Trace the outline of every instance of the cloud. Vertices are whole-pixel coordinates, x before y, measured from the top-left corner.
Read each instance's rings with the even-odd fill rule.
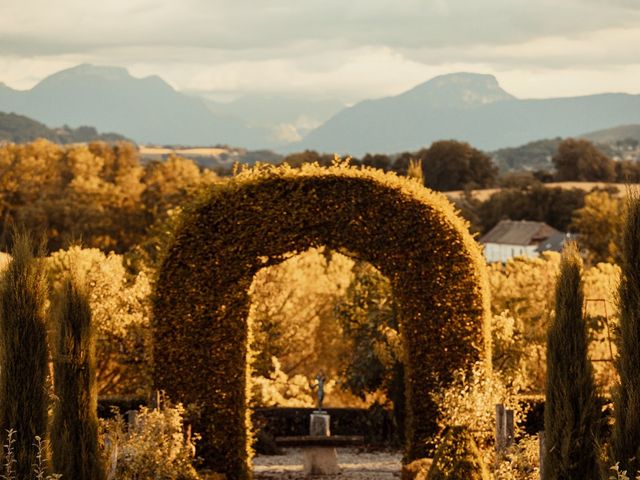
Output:
[[[640,44],[640,3],[636,0],[463,0],[303,0],[112,0],[107,2],[24,0],[0,3],[0,80],[16,87],[27,88],[46,75],[81,62],[127,66],[136,75],[158,74],[179,89],[216,95],[286,91],[338,97],[348,101],[397,93],[440,73],[463,70],[497,73],[500,79],[519,78],[529,86],[529,95],[538,96],[548,89],[526,82],[527,74],[534,78],[577,78],[576,91],[590,91],[601,85],[592,79],[611,79],[610,89],[631,83],[614,75],[628,76],[640,62],[630,45]],[[601,73],[592,77],[573,77],[568,70]]]
[[[405,0],[398,2],[383,0],[210,0],[155,1],[145,0],[115,0],[100,3],[75,0],[61,0],[53,3],[40,0],[24,0],[20,2],[4,2],[0,9],[0,53],[54,54],[82,53],[90,49],[128,46],[193,47],[228,50],[259,50],[288,49],[291,44],[312,44],[329,40],[352,48],[364,46],[384,46],[392,48],[442,47],[486,44],[492,45],[527,41],[541,36],[578,34],[606,28],[638,25],[640,13],[631,0],[606,1],[602,0],[537,0]]]

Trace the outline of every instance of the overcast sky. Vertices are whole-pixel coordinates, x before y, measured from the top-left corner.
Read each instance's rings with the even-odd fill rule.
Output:
[[[134,76],[159,75],[179,90],[202,93],[217,99],[247,93],[290,93],[339,98],[346,102],[399,93],[438,74],[460,71],[493,73],[507,91],[519,97],[567,96],[608,91],[640,92],[640,0],[152,0],[0,0],[0,81],[14,88],[27,89],[52,72],[84,62],[127,67]]]

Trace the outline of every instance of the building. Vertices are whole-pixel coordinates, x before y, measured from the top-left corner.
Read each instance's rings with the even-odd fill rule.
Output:
[[[488,262],[505,262],[511,258],[518,256],[536,257],[543,251],[561,251],[565,240],[570,236],[557,230],[543,222],[502,220],[478,241],[484,246],[484,254]]]

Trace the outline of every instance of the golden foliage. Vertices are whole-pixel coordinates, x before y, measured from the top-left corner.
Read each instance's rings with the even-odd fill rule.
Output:
[[[193,454],[197,438],[185,438],[184,425],[185,408],[179,404],[175,406],[164,405],[156,409],[140,408],[133,423],[127,426],[121,416],[108,420],[102,421],[102,432],[105,445],[104,456],[105,464],[109,465],[115,454],[116,466],[115,478],[119,480],[158,479],[167,480],[199,480],[200,478],[193,466]]]
[[[43,140],[25,144],[0,144],[0,215],[6,228],[14,222],[32,231],[45,233],[49,250],[56,251],[81,238],[84,245],[123,253],[144,239],[147,228],[164,217],[166,211],[189,199],[193,191],[200,185],[218,181],[214,173],[200,169],[193,161],[172,156],[164,163],[152,162],[142,165],[135,145],[120,142],[112,145],[101,142],[92,142],[86,145],[59,146]]]
[[[96,333],[96,360],[98,392],[102,395],[114,395],[118,394],[141,395],[146,394],[149,386],[148,358],[149,322],[149,296],[151,292],[149,281],[145,274],[141,273],[134,277],[128,275],[123,264],[123,257],[114,253],[106,255],[97,249],[72,247],[67,250],[60,250],[47,258],[47,270],[53,290],[59,288],[67,272],[73,269],[86,280],[88,297],[92,312],[92,320]]]
[[[348,346],[334,313],[336,303],[343,297],[353,277],[352,268],[354,264],[353,260],[338,253],[312,249],[278,264],[261,270],[256,274],[250,290],[252,304],[249,316],[253,338],[251,348],[257,357],[253,361],[254,375],[268,376],[273,370],[272,357],[277,357],[281,365],[282,372],[289,376],[300,374],[312,380],[321,369],[328,378],[335,378],[343,366],[341,359],[345,357]]]
[[[472,480],[490,480],[491,476],[485,465],[481,454],[470,432],[466,427],[458,426],[453,426],[448,428],[442,441],[435,455],[427,476],[427,480],[455,480],[459,479]]]
[[[456,369],[469,369],[481,358],[490,363],[489,298],[483,258],[465,223],[444,196],[431,191],[410,180],[376,170],[353,168],[337,161],[333,166],[304,165],[300,168],[264,166],[243,171],[230,181],[213,187],[184,215],[160,270],[156,284],[153,319],[154,349],[154,378],[157,387],[166,390],[171,397],[200,407],[207,420],[196,427],[203,437],[201,454],[210,465],[237,480],[250,478],[247,418],[247,375],[249,291],[254,275],[263,267],[280,263],[286,256],[322,246],[357,257],[372,264],[390,280],[399,311],[406,355],[406,375],[408,422],[406,459],[424,458],[438,418],[438,410],[429,394],[437,385],[448,382]]]
[[[503,265],[498,263],[489,265],[493,318],[492,322],[493,356],[494,368],[526,392],[543,393],[546,374],[546,334],[548,322],[555,316],[553,294],[560,263],[560,253],[546,252],[537,258],[518,257],[510,260]],[[585,297],[584,311],[586,316],[590,343],[589,355],[593,362],[596,385],[605,392],[615,384],[616,376],[612,361],[617,352],[612,337],[618,321],[615,295],[620,276],[620,268],[614,264],[599,263],[586,269],[583,274]]]

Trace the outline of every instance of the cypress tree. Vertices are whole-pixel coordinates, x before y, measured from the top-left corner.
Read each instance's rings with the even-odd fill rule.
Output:
[[[545,413],[544,420],[547,451],[544,480],[587,480],[600,478],[599,473],[596,432],[599,419],[598,403],[592,368],[588,355],[588,342],[586,326],[583,315],[584,296],[581,276],[582,262],[575,244],[571,242],[564,247],[556,289],[555,309],[556,315],[548,330],[547,343],[547,375]]]
[[[27,233],[15,232],[11,252],[12,258],[2,276],[0,283],[0,440],[5,443],[8,429],[16,429],[14,448],[16,479],[27,480],[31,478],[32,465],[37,463],[37,450],[34,446],[36,436],[45,437],[47,425],[48,394],[47,390],[48,358],[46,321],[45,310],[47,292],[42,260],[34,256],[34,243]]]
[[[614,415],[615,419],[611,443],[613,460],[619,462],[621,470],[626,470],[630,478],[634,478],[640,471],[640,267],[640,199],[636,193],[628,198],[627,215],[623,230],[622,246],[620,258],[621,276],[619,288],[619,308],[620,322],[617,340],[618,354],[616,365],[620,380],[614,394]]]
[[[92,326],[91,312],[86,293],[75,276],[64,281],[55,304],[53,318],[57,327],[56,338],[56,349],[54,359],[54,387],[57,398],[50,432],[53,469],[64,478],[76,480],[101,480],[105,478],[104,471],[99,453],[98,445],[97,390],[95,378],[95,344]]]

